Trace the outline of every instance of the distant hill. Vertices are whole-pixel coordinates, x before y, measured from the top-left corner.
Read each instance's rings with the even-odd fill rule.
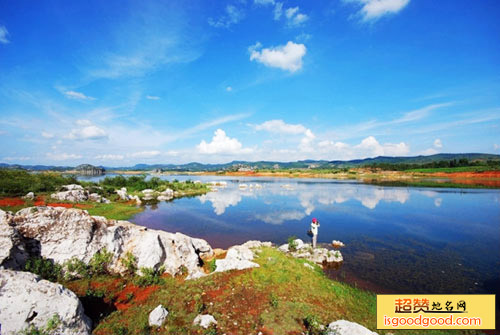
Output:
[[[192,172],[207,171],[215,171],[233,169],[244,169],[248,168],[255,169],[278,169],[322,168],[345,167],[353,167],[376,164],[424,164],[442,161],[447,161],[465,159],[469,161],[488,161],[486,160],[500,161],[500,155],[476,153],[471,153],[451,154],[444,153],[427,156],[395,157],[380,156],[373,158],[350,160],[335,160],[331,161],[321,160],[306,160],[291,162],[263,161],[250,162],[248,161],[233,161],[229,163],[219,164],[206,164],[195,162],[184,164],[137,164],[133,166],[123,167],[107,167],[99,166],[109,172],[120,170],[135,170],[150,171],[159,169],[165,171],[188,171]],[[43,170],[50,170],[59,171],[74,170],[74,167],[64,166],[24,165],[0,163],[0,168],[19,169],[23,169],[36,171]]]

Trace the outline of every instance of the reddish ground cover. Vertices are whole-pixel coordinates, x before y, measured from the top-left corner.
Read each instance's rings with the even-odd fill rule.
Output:
[[[12,207],[15,206],[21,206],[25,204],[25,201],[21,198],[18,197],[14,198],[6,198],[0,199],[0,206]]]
[[[132,284],[128,284],[118,295],[114,304],[117,309],[122,310],[129,308],[132,299],[135,303],[139,303],[143,302],[154,292],[160,287],[156,285],[151,286],[143,287],[136,286]]]
[[[440,177],[457,178],[499,178],[500,180],[500,171],[485,171],[483,172],[460,172],[446,173],[440,172],[434,173],[431,175]]]
[[[53,207],[59,207],[72,208],[73,206],[72,204],[64,203],[47,203],[46,206]]]

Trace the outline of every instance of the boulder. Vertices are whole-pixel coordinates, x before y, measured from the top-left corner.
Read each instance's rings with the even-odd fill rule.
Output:
[[[105,217],[91,216],[85,211],[73,208],[51,207],[41,207],[24,208],[13,215],[4,212],[0,213],[0,245],[6,246],[0,250],[2,257],[1,265],[8,260],[21,259],[26,256],[22,253],[23,249],[31,256],[40,256],[50,259],[59,264],[63,264],[72,258],[77,258],[87,264],[98,251],[105,249],[112,253],[112,258],[109,270],[115,273],[124,273],[126,270],[121,261],[129,251],[136,257],[138,267],[145,267],[157,269],[163,265],[167,273],[174,275],[180,272],[184,268],[194,276],[199,276],[201,271],[201,255],[212,255],[213,251],[206,241],[197,239],[178,233],[174,234],[162,231],[152,230],[124,221],[107,220]]]
[[[27,200],[34,200],[35,196],[33,192],[30,192],[26,194],[23,198]]]
[[[245,242],[242,246],[253,249],[255,248],[266,247],[271,247],[273,243],[269,242],[263,242],[254,240],[250,240],[250,241]]]
[[[33,273],[8,270],[0,270],[0,323],[2,327],[2,334],[9,335],[19,334],[31,325],[40,329],[46,327],[48,321],[56,315],[60,321],[53,333],[68,335],[76,335],[91,334],[91,321],[84,313],[82,305],[75,294],[61,285],[43,280]]]
[[[149,326],[161,326],[167,317],[169,313],[167,309],[165,309],[160,303],[149,315],[148,322],[149,320]]]
[[[172,199],[172,197],[164,195],[159,195],[157,198],[158,201],[167,201]]]
[[[62,189],[66,191],[80,190],[84,190],[83,186],[76,184],[68,184],[70,185],[66,185],[62,186]]]
[[[142,203],[141,198],[140,200],[139,196],[135,195],[136,196],[130,196],[130,200],[135,200],[138,205],[141,205]]]
[[[120,198],[122,200],[123,200],[127,201],[131,199],[131,196],[127,194],[127,189],[124,187],[119,190],[116,190],[116,192]]]
[[[7,224],[12,218],[12,214],[0,210],[0,267],[3,267],[13,269],[23,269],[29,256],[25,249],[25,244],[21,235],[12,227]]]
[[[333,240],[332,242],[332,246],[336,248],[340,248],[345,246],[346,245],[342,242],[337,240]]]
[[[217,325],[217,322],[213,316],[208,314],[203,315],[201,314],[200,314],[194,319],[193,324],[196,325],[200,326],[206,329],[210,327],[213,324]]]
[[[327,335],[379,335],[376,333],[371,331],[363,326],[356,323],[344,320],[339,320],[329,324],[327,330]]]
[[[174,196],[174,191],[171,189],[168,188],[164,191],[160,193],[165,196],[172,197]]]
[[[297,250],[292,252],[289,249],[289,245],[287,244],[282,245],[278,248],[281,252],[288,253],[296,258],[303,258],[318,264],[331,263],[337,262],[342,262],[343,260],[342,254],[338,251],[334,250],[329,250],[325,248],[311,248],[311,245],[307,243],[303,243],[303,241],[297,238],[295,241],[297,245]]]
[[[63,201],[78,202],[87,201],[88,199],[88,192],[82,189],[74,189],[66,191],[59,192],[51,194],[51,198]],[[77,185],[75,186],[79,186],[81,185]]]
[[[242,246],[234,246],[229,248],[226,256],[224,259],[216,259],[216,272],[221,272],[231,270],[239,270],[256,267],[259,267],[259,264],[252,262],[254,256],[252,251],[248,247]]]

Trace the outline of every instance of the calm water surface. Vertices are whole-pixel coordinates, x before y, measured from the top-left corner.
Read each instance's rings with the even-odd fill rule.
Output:
[[[205,239],[214,247],[224,248],[253,239],[283,244],[292,235],[308,241],[307,231],[312,218],[317,217],[320,223],[318,242],[328,243],[335,239],[341,240],[347,245],[342,251],[345,260],[340,268],[326,270],[329,276],[381,292],[436,293],[469,293],[482,292],[497,293],[500,286],[500,190],[477,190],[383,187],[350,182],[314,179],[293,179],[173,176],[167,176],[163,179],[198,179],[203,181],[224,180],[229,186],[201,196],[179,199],[150,206],[130,220],[137,224],[156,229],[181,233]],[[243,183],[249,186],[244,190],[238,186]],[[262,188],[249,187],[258,183]]]

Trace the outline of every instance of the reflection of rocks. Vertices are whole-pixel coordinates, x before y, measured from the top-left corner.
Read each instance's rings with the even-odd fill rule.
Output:
[[[377,333],[371,331],[363,326],[356,323],[344,320],[339,320],[329,324],[327,330],[326,334],[329,335],[377,335]]]
[[[84,313],[82,305],[75,294],[61,285],[40,279],[37,275],[27,272],[7,270],[0,270],[0,320],[2,334],[11,335],[19,334],[31,325],[40,329],[44,328],[56,314],[60,321],[58,326],[53,333],[69,335],[82,335],[91,333],[91,321]]]
[[[157,269],[161,266],[165,267],[167,273],[174,275],[180,272],[184,266],[190,275],[202,273],[200,265],[200,257],[212,256],[212,250],[206,241],[199,239],[194,239],[179,233],[174,234],[145,228],[125,221],[108,220],[103,217],[91,216],[85,211],[58,207],[34,207],[21,210],[13,216],[0,210],[0,244],[9,252],[4,252],[2,265],[9,264],[14,268],[23,268],[22,262],[25,257],[23,250],[34,256],[41,256],[52,260],[57,263],[62,264],[74,257],[88,264],[94,254],[105,248],[114,255],[109,269],[116,274],[126,271],[120,259],[130,252],[135,256],[139,267],[149,267]]]

